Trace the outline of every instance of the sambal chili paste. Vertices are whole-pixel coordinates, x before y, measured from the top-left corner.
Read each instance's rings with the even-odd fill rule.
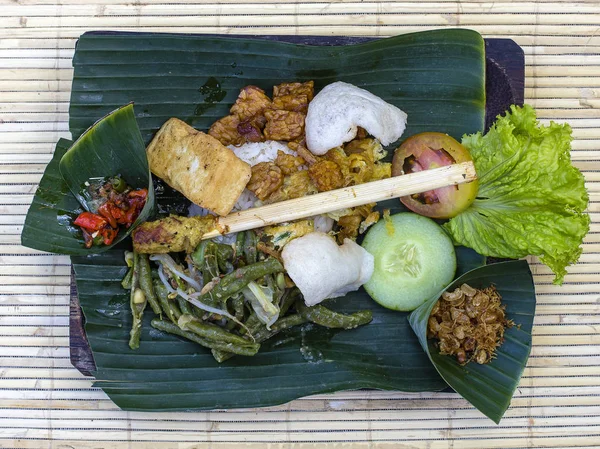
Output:
[[[105,178],[95,178],[86,183],[81,195],[86,199],[90,209],[96,212],[83,212],[75,219],[74,224],[82,229],[86,248],[90,248],[94,245],[111,245],[118,233],[120,226],[130,227],[135,221],[144,207],[148,193],[148,189],[133,189],[119,176]]]

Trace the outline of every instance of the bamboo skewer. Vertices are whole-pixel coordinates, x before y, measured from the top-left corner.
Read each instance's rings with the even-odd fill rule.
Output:
[[[210,239],[223,234],[227,234],[295,220],[384,200],[423,192],[447,186],[451,186],[473,181],[477,178],[473,162],[462,163],[372,182],[316,194],[237,212],[218,218],[216,229],[203,235],[202,239]]]

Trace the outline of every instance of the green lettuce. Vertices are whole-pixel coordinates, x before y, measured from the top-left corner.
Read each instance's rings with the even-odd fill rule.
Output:
[[[570,163],[571,127],[567,124],[561,125],[551,122],[549,126],[542,126],[537,121],[535,112],[532,107],[526,105],[522,107],[512,106],[505,116],[499,118],[486,135],[480,133],[464,136],[462,142],[472,155],[480,183],[477,200],[466,210],[443,225],[456,243],[472,248],[482,255],[505,258],[519,258],[534,254],[555,273],[554,284],[561,284],[566,273],[566,267],[580,259],[582,241],[589,229],[590,219],[586,211],[589,199],[581,172]]]

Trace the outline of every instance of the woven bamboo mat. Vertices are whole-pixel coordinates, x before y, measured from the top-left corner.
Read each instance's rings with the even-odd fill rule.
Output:
[[[0,0],[0,448],[221,448],[314,448],[420,447],[435,448],[599,447],[600,443],[600,6],[597,1],[563,2],[464,2],[420,0],[416,2],[225,0],[217,1],[107,0],[93,4],[84,0]],[[202,33],[347,35],[384,36],[435,28],[456,26],[476,29],[486,37],[510,37],[522,46],[526,56],[526,102],[535,106],[542,120],[569,121],[574,131],[573,161],[587,176],[593,225],[584,245],[584,253],[562,287],[553,286],[551,271],[532,259],[538,298],[532,355],[518,391],[502,423],[498,427],[454,394],[408,394],[388,392],[348,392],[304,398],[275,408],[194,413],[129,413],[118,410],[106,396],[69,364],[68,331],[70,265],[67,257],[40,253],[20,246],[20,233],[28,206],[58,137],[70,137],[67,124],[74,45],[78,36],[86,30],[131,30]]]

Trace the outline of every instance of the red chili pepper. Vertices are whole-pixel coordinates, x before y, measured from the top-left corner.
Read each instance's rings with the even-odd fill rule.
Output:
[[[109,202],[107,207],[108,207],[112,215],[115,219],[118,224],[126,224],[126,212],[127,212],[126,208],[119,207],[119,206],[112,202]]]
[[[74,222],[74,224],[89,231],[97,231],[107,226],[108,222],[102,216],[88,212],[83,212],[78,216]]]
[[[120,194],[113,190],[111,185],[110,189],[104,189],[102,192],[107,200],[98,209],[98,214],[88,212],[84,212],[79,215],[73,223],[82,228],[83,235],[86,248],[90,248],[100,236],[104,245],[110,245],[118,235],[118,225],[121,224],[130,227],[137,218],[143,208],[147,198],[148,190],[144,189],[133,190],[126,193]]]
[[[147,198],[148,193],[147,189],[140,189],[131,191],[127,195],[127,202],[129,206],[125,212],[123,220],[119,222],[129,227],[133,224],[141,212],[143,208]]]
[[[98,209],[98,213],[107,220],[111,227],[116,228],[117,228],[117,221],[115,216],[113,215],[112,210],[110,207],[111,202],[104,202]]]
[[[102,237],[103,237],[103,241],[105,245],[110,245],[116,237],[118,233],[117,229],[110,228],[108,227],[99,232]]]
[[[145,188],[141,189],[139,189],[130,191],[128,194],[128,198],[140,198],[144,200],[145,201],[147,197],[149,191]]]

